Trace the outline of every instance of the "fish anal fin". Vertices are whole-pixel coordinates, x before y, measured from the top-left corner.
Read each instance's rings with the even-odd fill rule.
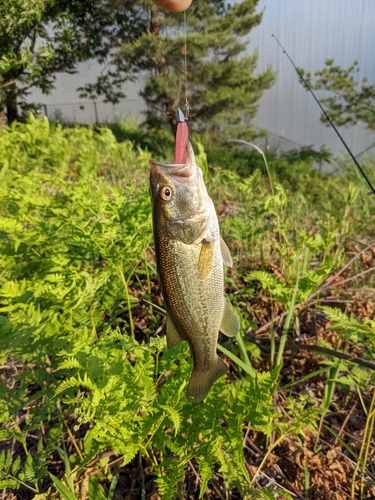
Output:
[[[201,248],[198,264],[198,274],[201,279],[203,279],[207,277],[209,273],[213,270],[214,266],[214,243],[212,242],[209,243],[203,242]]]
[[[166,324],[166,325],[167,347],[171,349],[177,346],[180,342],[184,340],[177,330],[170,316],[167,311]]]
[[[229,337],[234,337],[239,332],[240,328],[240,322],[238,317],[229,304],[225,298],[224,305],[224,309],[222,317],[220,326],[219,328],[220,332]]]
[[[233,267],[233,263],[231,255],[229,250],[225,242],[221,236],[220,239],[220,245],[223,263],[225,265],[231,268]]]
[[[210,368],[210,370],[206,372],[201,372],[195,369],[193,369],[186,395],[188,401],[196,403],[199,403],[203,401],[207,395],[213,384],[220,377],[228,372],[228,368],[220,357],[218,356]]]

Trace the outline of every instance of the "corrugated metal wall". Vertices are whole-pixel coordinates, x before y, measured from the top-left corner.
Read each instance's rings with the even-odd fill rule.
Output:
[[[276,85],[264,95],[257,118],[257,125],[303,145],[314,144],[318,146],[326,144],[334,151],[343,150],[340,142],[332,129],[320,123],[320,111],[312,96],[299,84],[299,78],[293,67],[272,36],[273,33],[280,41],[297,67],[313,72],[324,67],[324,63],[327,58],[333,58],[337,64],[347,68],[357,59],[361,70],[358,74],[359,81],[366,76],[371,84],[375,82],[375,0],[261,0],[258,7],[264,11],[262,23],[251,34],[249,49],[251,53],[257,46],[259,51],[259,69],[264,69],[269,63],[278,74]],[[347,129],[342,129],[342,133],[356,155],[375,141],[375,134],[366,132],[363,126],[358,125]],[[318,97],[324,95],[320,92],[316,93]]]
[[[256,125],[261,128],[266,128],[272,133],[296,144],[307,145],[313,144],[318,147],[325,143],[334,151],[344,150],[333,131],[320,123],[320,111],[312,96],[303,89],[292,66],[271,35],[275,34],[288,52],[296,65],[312,72],[324,66],[325,59],[334,58],[335,62],[345,67],[349,66],[356,58],[361,69],[358,78],[368,77],[370,83],[375,83],[375,0],[260,0],[258,8],[264,11],[262,24],[251,32],[249,42],[249,51],[253,52],[257,47],[259,52],[259,70],[265,69],[269,63],[278,74],[277,82],[273,88],[265,93],[262,99]],[[49,96],[43,96],[35,91],[32,98],[48,105],[48,114],[59,112],[69,120],[81,122],[110,121],[129,114],[135,117],[140,116],[144,108],[137,95],[141,84],[126,84],[125,91],[129,99],[117,106],[98,104],[96,111],[93,103],[79,103],[75,89],[87,82],[93,80],[101,69],[94,62],[81,65],[77,75],[58,75],[56,92]],[[375,134],[366,132],[361,125],[342,130],[343,134],[353,152],[357,154],[375,142]]]

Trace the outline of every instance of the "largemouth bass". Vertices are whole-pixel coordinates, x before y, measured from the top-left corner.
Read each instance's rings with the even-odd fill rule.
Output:
[[[229,336],[236,336],[240,327],[238,318],[224,297],[224,279],[223,264],[233,266],[229,250],[220,236],[218,220],[213,203],[207,192],[202,172],[196,163],[193,150],[186,134],[182,134],[186,137],[186,141],[176,145],[175,158],[183,159],[184,163],[162,163],[151,160],[150,190],[153,212],[153,228],[158,272],[166,307],[166,331],[168,348],[172,348],[184,340],[188,342],[193,359],[193,369],[187,392],[187,400],[200,403],[207,395],[213,383],[228,371],[227,366],[217,354],[216,349],[219,331]],[[176,140],[182,136],[177,130]],[[182,147],[185,151],[176,151]],[[180,123],[182,114],[179,110]]]

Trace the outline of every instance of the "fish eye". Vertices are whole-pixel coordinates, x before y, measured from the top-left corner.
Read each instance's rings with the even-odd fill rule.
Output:
[[[172,198],[173,193],[172,189],[168,186],[164,186],[159,189],[159,194],[160,198],[164,201],[170,201]]]

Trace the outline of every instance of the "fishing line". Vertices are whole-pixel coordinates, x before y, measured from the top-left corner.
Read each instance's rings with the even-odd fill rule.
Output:
[[[188,84],[187,63],[187,18],[186,11],[184,11],[184,38],[185,36],[184,45],[184,61],[185,83],[185,120],[188,120],[190,108],[188,100]]]
[[[357,167],[369,186],[371,190],[368,194],[375,194],[375,190],[369,179],[356,159],[347,145],[345,141],[339,132],[334,124],[331,120],[318,99],[315,95],[305,79],[292,60],[288,54],[275,35],[272,35],[291,63],[305,86],[312,95],[315,100],[322,111],[327,120],[334,130],[344,146]]]

